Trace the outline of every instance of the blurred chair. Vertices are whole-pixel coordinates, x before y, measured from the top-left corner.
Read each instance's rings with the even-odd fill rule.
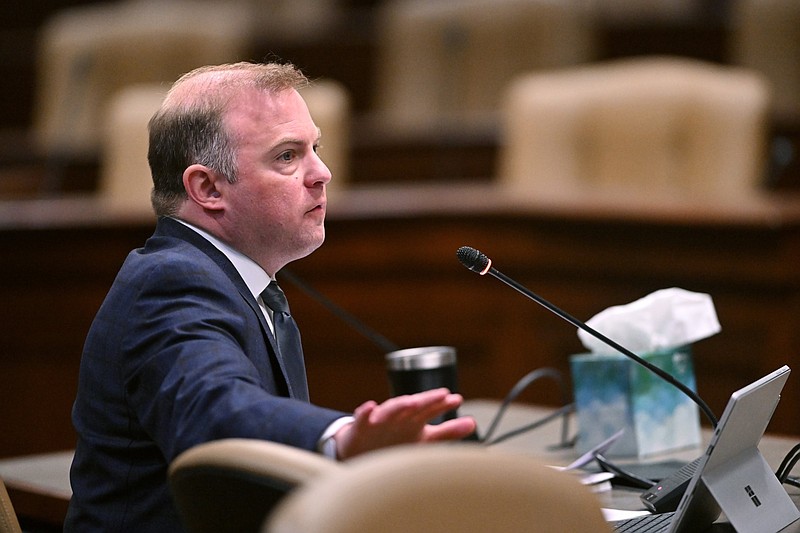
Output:
[[[445,445],[403,446],[370,453],[347,462],[341,471],[311,481],[286,498],[275,510],[265,524],[263,533],[352,533],[371,532],[394,533],[441,532],[474,533],[545,532],[550,533],[588,531],[596,532],[611,531],[602,515],[598,499],[569,474],[549,468],[530,457],[500,452],[470,445]]]
[[[320,156],[334,176],[327,189],[329,194],[333,194],[345,187],[350,177],[351,143],[350,131],[352,110],[350,93],[342,83],[331,79],[317,79],[300,91],[308,107],[313,120],[322,133],[319,151]]]
[[[514,75],[524,72],[577,64],[593,59],[595,49],[592,22],[582,0],[393,0],[385,3],[379,14],[379,37],[374,111],[393,128],[402,128],[412,131],[440,126],[455,121],[457,127],[477,123],[481,127],[495,120],[503,89]]]
[[[102,120],[102,135],[100,143],[100,171],[98,187],[98,195],[110,210],[134,214],[141,213],[152,213],[150,195],[153,183],[147,158],[149,140],[148,123],[161,104],[170,84],[151,83],[127,86],[109,97],[109,102]],[[334,178],[328,188],[331,195],[342,188],[347,181],[350,156],[349,128],[351,111],[349,94],[342,84],[333,80],[319,79],[300,91],[313,118],[323,135],[319,153],[333,174]]]
[[[125,0],[63,9],[45,23],[41,31],[37,54],[37,92],[33,130],[35,141],[43,155],[52,160],[97,160],[102,139],[102,121],[111,97],[122,88],[135,84],[157,82],[170,83],[186,72],[201,65],[241,60],[250,45],[250,23],[247,10],[242,5],[218,0]]]
[[[769,94],[767,83],[755,72],[709,64],[697,60],[662,57],[647,57],[598,64],[546,74],[534,73],[517,78],[507,91],[503,108],[503,139],[498,162],[498,179],[503,186],[521,196],[562,195],[584,191],[641,192],[656,198],[660,195],[697,196],[702,194],[714,199],[733,198],[754,194],[764,179],[768,120]]]
[[[247,439],[224,439],[199,445],[184,452],[173,461],[169,470],[169,484],[181,519],[190,533],[256,532],[272,508],[290,491],[316,477],[331,474],[339,470],[339,463],[314,453],[272,442]]]
[[[312,41],[320,35],[330,31],[340,21],[340,17],[346,12],[348,2],[341,0],[227,0],[231,2],[238,2],[248,8],[250,14],[252,31],[255,38],[268,43],[287,43],[291,44]]]
[[[730,62],[739,65],[759,71],[771,82],[773,89],[773,108],[780,117],[800,122],[800,3],[796,0],[738,0],[732,3],[730,43]]]
[[[122,89],[110,97],[109,103],[102,121],[102,136],[100,152],[100,169],[97,193],[99,198],[104,201],[109,209],[120,212],[141,213],[153,213],[150,200],[150,196],[153,184],[147,157],[149,141],[148,122],[161,105],[168,87],[166,84],[136,84]]]
[[[0,478],[0,533],[21,533],[21,528],[4,483]]]
[[[632,24],[639,24],[643,22],[661,22],[670,23],[690,21],[702,15],[703,3],[696,0],[672,0],[668,2],[661,0],[587,0],[595,17],[603,24],[619,25]]]

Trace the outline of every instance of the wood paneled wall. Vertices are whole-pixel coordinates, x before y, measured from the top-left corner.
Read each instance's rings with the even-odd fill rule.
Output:
[[[331,201],[326,242],[316,253],[290,266],[294,274],[401,347],[451,345],[457,348],[460,388],[468,398],[500,398],[528,371],[548,365],[562,370],[568,380],[568,355],[582,351],[574,328],[492,277],[480,277],[459,265],[454,252],[462,245],[474,246],[493,258],[496,268],[584,321],[607,306],[625,303],[670,285],[712,294],[723,332],[694,346],[699,393],[719,415],[732,391],[785,363],[796,367],[800,344],[800,202],[776,200],[733,206],[688,206],[682,204],[636,207],[620,201],[521,202],[498,195],[489,187],[455,187],[448,185],[345,191]],[[0,312],[0,428],[0,457],[70,448],[75,441],[69,418],[83,338],[127,251],[141,245],[155,226],[152,218],[118,217],[88,200],[0,204],[0,292],[4,297]],[[319,404],[350,410],[366,399],[384,399],[389,393],[382,350],[291,284],[284,283],[303,333],[312,397]],[[769,431],[800,435],[800,377],[792,376]],[[557,385],[543,382],[525,393],[525,401],[555,405],[562,400]]]

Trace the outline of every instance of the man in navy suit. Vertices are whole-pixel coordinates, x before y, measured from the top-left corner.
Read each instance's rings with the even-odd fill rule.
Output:
[[[475,430],[474,420],[462,417],[434,426],[426,422],[459,406],[462,397],[442,389],[360,405],[351,415],[309,404],[301,349],[278,349],[272,312],[260,296],[283,266],[314,251],[324,241],[325,192],[332,175],[317,154],[320,135],[297,89],[308,82],[292,65],[242,63],[197,69],[177,81],[150,123],[149,159],[154,185],[152,200],[159,221],[151,239],[128,256],[92,325],[85,343],[72,419],[79,437],[71,472],[73,494],[64,531],[178,531],[182,528],[167,486],[167,466],[179,453],[202,442],[231,437],[264,439],[322,452],[340,459],[392,444],[465,438]]]

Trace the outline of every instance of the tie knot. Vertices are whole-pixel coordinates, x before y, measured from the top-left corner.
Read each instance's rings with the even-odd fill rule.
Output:
[[[261,294],[262,299],[265,305],[270,308],[273,312],[289,314],[289,309],[288,302],[283,292],[276,281],[271,281]]]

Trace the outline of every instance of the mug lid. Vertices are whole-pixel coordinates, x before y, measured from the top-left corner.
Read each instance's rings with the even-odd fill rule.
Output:
[[[429,346],[397,350],[386,354],[386,359],[389,370],[413,370],[432,369],[456,364],[456,351],[454,347],[448,346]]]

